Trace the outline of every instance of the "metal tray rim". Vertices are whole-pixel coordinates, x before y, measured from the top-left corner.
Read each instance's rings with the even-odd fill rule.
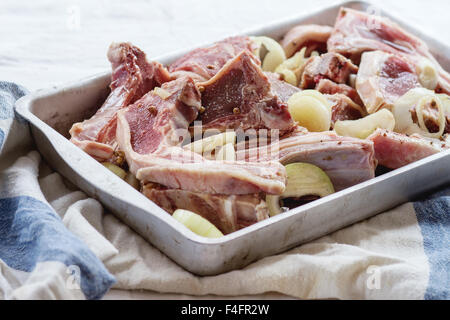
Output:
[[[406,171],[412,170],[424,164],[446,156],[450,155],[450,149],[420,160],[403,167],[384,174],[340,191],[328,196],[289,211],[280,215],[275,216],[229,234],[217,239],[210,239],[197,236],[195,233],[188,231],[186,235],[190,237],[192,241],[203,244],[220,244],[264,228],[266,226],[288,218],[292,216],[308,210],[313,207],[340,197],[350,194],[355,191],[388,179],[394,176],[399,175]],[[58,93],[62,90],[70,90],[95,81],[102,77],[111,75],[105,71],[79,80],[75,80],[47,89],[41,89],[34,92],[23,97],[16,102],[16,109],[19,114],[38,127],[54,131],[57,135],[59,133],[33,114],[30,108],[35,100],[42,99]],[[324,8],[317,9],[304,13],[300,16],[308,16],[336,6],[345,6],[359,4],[372,5],[372,3],[367,1],[355,1],[339,2],[329,5]],[[179,50],[153,58],[155,60],[165,60],[179,55],[194,48],[202,46],[201,44],[186,50]],[[300,19],[298,14],[287,18],[274,21],[264,26],[264,30],[280,24],[288,23],[292,20]],[[262,26],[257,26],[238,34],[252,34],[261,30]],[[172,225],[181,232],[186,231],[186,228],[177,222]],[[162,219],[166,222],[172,224],[172,219]],[[143,197],[148,201],[153,202],[147,198]],[[164,210],[160,208],[164,213]]]

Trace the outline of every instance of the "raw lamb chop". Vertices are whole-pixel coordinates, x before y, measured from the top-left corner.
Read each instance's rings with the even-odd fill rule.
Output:
[[[389,19],[346,8],[341,8],[336,21],[334,29],[327,43],[328,52],[337,52],[351,59],[355,63],[359,63],[362,52],[379,50],[401,56],[408,60],[413,64],[417,66],[422,59],[426,58],[434,64],[439,74],[439,78],[436,91],[450,94],[450,74],[443,69],[431,54],[427,45],[422,40],[407,32],[391,21]]]
[[[249,51],[243,51],[229,62],[210,80],[197,84],[201,91],[201,102],[205,110],[199,117],[202,122],[202,130],[212,128],[221,130],[238,128],[242,130],[253,129],[277,129],[283,133],[293,129],[294,123],[288,110],[287,104],[282,102],[273,92],[268,78],[262,71],[259,65],[255,63],[254,57]]]
[[[124,152],[131,171],[142,183],[153,182],[161,184],[170,188],[187,190],[195,192],[221,194],[251,194],[261,192],[280,194],[284,189],[286,176],[284,167],[277,162],[261,163],[223,161],[215,161],[207,160],[200,155],[182,148],[180,144],[188,134],[188,126],[197,116],[201,106],[200,101],[200,94],[193,80],[187,76],[173,81],[163,84],[160,90],[164,93],[162,97],[155,91],[150,92],[130,106],[118,112],[117,141],[120,149]]]
[[[209,194],[203,193],[196,193],[189,191],[178,189],[169,189],[152,184],[148,184],[143,187],[142,193],[162,208],[172,214],[177,209],[184,209],[196,212],[212,223],[225,234],[230,233],[260,221],[268,218],[268,209],[266,204],[260,194],[238,195]]]
[[[299,88],[290,84],[285,81],[281,80],[280,75],[276,73],[268,72],[264,72],[266,76],[267,76],[271,86],[272,92],[274,95],[278,96],[283,103],[287,103],[288,99],[295,93],[301,91]]]
[[[420,86],[415,70],[414,66],[410,64],[407,60],[399,56],[381,51],[372,51],[363,53],[356,80],[356,89],[366,108],[369,113],[374,113],[383,107],[391,110],[396,100],[411,89]]]
[[[224,66],[226,62],[235,57],[244,50],[253,51],[254,47],[249,37],[243,36],[238,36],[225,39],[210,46],[203,48],[196,49],[184,55],[169,66],[169,70],[174,77],[182,76],[187,74],[197,81],[206,81],[212,77]],[[254,55],[255,63],[259,63],[259,61]]]
[[[358,72],[358,67],[353,64],[350,60],[337,53],[327,53],[320,56],[311,57],[306,64],[301,79],[300,88],[305,89],[314,89],[321,79],[328,79],[336,83],[346,83],[350,74]]]
[[[392,169],[396,169],[426,157],[444,150],[450,149],[450,144],[447,142],[434,139],[424,138],[418,135],[414,135],[408,136],[403,134],[397,133],[383,129],[378,129],[366,139],[373,141],[375,150],[375,157],[381,165]]]
[[[307,46],[306,56],[309,56],[312,51],[317,50],[321,52],[326,51],[326,43],[333,29],[332,27],[321,25],[300,25],[293,28],[287,32],[281,41],[281,45],[285,52],[287,58],[291,57],[296,52],[303,47]]]
[[[324,170],[331,179],[336,190],[341,190],[374,177],[374,171],[376,166],[376,162],[374,158],[374,152],[373,143],[370,141],[347,137],[338,136],[335,132],[323,132],[311,133],[299,132],[282,138],[266,146],[253,147],[243,150],[238,150],[237,155],[238,160],[244,159],[248,161],[260,161],[279,160],[282,164],[287,164],[295,162],[305,162],[313,164]]]
[[[73,125],[70,131],[72,142],[96,159],[101,161],[109,159],[113,153],[115,145],[116,123],[116,112],[122,108],[134,102],[155,87],[172,79],[166,69],[160,63],[154,62],[148,62],[144,52],[128,43],[113,43],[108,50],[108,58],[112,65],[112,81],[110,85],[111,92],[101,108],[97,111],[95,115],[89,119]]]

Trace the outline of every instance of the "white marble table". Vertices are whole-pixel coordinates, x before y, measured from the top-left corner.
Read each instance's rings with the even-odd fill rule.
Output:
[[[82,78],[109,69],[109,64],[106,58],[107,47],[113,41],[130,41],[145,50],[149,56],[156,56],[171,51],[215,40],[262,23],[275,20],[313,9],[317,6],[340,1],[320,0],[309,1],[303,0],[245,0],[210,1],[204,0],[149,0],[129,1],[107,0],[53,1],[46,0],[32,1],[2,0],[0,4],[0,79],[17,82],[32,90],[43,88]],[[441,39],[450,43],[450,34],[447,30],[450,2],[443,0],[395,0],[372,1],[388,10],[398,12],[428,33],[439,33]]]

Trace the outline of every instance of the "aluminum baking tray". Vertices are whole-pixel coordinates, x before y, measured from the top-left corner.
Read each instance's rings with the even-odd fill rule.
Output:
[[[56,170],[92,197],[97,199],[114,214],[185,269],[199,275],[212,275],[243,267],[263,257],[281,252],[372,216],[407,201],[424,192],[450,182],[450,151],[439,153],[344,190],[242,229],[218,239],[208,239],[198,236],[180,224],[162,209],[105,168],[99,163],[68,141],[68,131],[72,124],[91,116],[103,102],[109,92],[110,73],[104,73],[76,82],[31,94],[19,100],[16,105],[17,112],[30,122],[32,134],[39,150],[48,163]],[[266,35],[279,38],[292,26],[302,23],[313,23],[333,25],[340,6],[370,11],[371,4],[364,2],[346,2],[261,27],[242,33],[249,35]],[[379,14],[389,17],[428,43],[433,54],[445,69],[450,70],[450,48],[422,33],[396,17],[381,10]],[[164,63],[169,63],[188,50],[153,59]]]

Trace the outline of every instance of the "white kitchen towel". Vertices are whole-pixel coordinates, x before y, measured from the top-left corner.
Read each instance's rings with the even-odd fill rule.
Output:
[[[76,258],[58,259],[45,253],[44,246],[37,248],[33,243],[46,243],[45,232],[29,232],[27,224],[18,224],[14,234],[2,227],[4,219],[0,218],[0,296],[7,298],[99,298],[104,291],[96,289],[95,294],[87,294],[83,286],[106,289],[113,281],[112,277],[99,266],[99,260],[92,258],[91,251],[97,256],[116,280],[113,288],[134,290],[139,289],[194,295],[211,294],[225,296],[251,295],[270,292],[277,292],[303,299],[339,298],[344,299],[450,299],[450,189],[443,188],[440,192],[413,203],[407,203],[386,212],[284,253],[262,259],[242,269],[211,277],[198,277],[184,270],[108,212],[104,212],[100,203],[88,197],[48,167],[35,151],[28,152],[31,144],[23,137],[15,146],[9,141],[27,131],[26,124],[19,120],[13,125],[10,118],[7,122],[0,122],[0,146],[3,139],[2,165],[7,170],[1,173],[0,206],[1,216],[11,216],[11,207],[17,214],[24,211],[31,215],[36,211],[36,222],[45,231],[46,225],[60,223],[56,215],[73,235],[69,237],[85,255],[77,261],[78,251],[70,245],[65,252],[61,244],[59,256]],[[84,266],[79,274],[82,292],[77,291],[73,267],[80,263]],[[8,194],[28,199],[12,206]],[[14,114],[1,103],[0,115]],[[36,250],[40,251],[49,259],[35,259]],[[19,239],[20,246],[7,246],[13,239]],[[86,252],[82,244],[76,242],[77,237],[90,251]],[[39,210],[47,212],[46,216],[40,217]]]

